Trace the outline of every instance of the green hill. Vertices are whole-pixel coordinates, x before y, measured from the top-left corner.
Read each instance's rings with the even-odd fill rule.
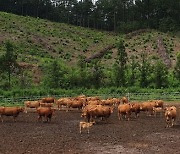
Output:
[[[20,16],[8,13],[0,12],[0,56],[5,52],[5,44],[6,40],[10,40],[16,46],[16,50],[18,54],[18,58],[17,60],[21,66],[32,71],[34,75],[33,79],[35,83],[39,83],[41,79],[40,77],[42,72],[38,67],[45,64],[53,59],[60,59],[69,66],[75,66],[79,60],[79,56],[84,56],[88,59],[93,59],[93,57],[98,57],[102,59],[102,63],[105,64],[105,67],[111,67],[115,60],[117,53],[117,49],[113,46],[117,41],[119,36],[115,33],[100,31],[59,23],[51,22],[47,20],[36,18]],[[128,54],[129,60],[132,55],[136,56],[137,61],[141,61],[140,54],[145,51],[148,55],[149,60],[155,61],[160,58],[167,64],[169,68],[173,67],[176,61],[176,56],[177,52],[180,52],[180,38],[174,35],[166,33],[159,32],[154,30],[138,30],[140,31],[133,32],[123,36],[125,40],[125,44],[126,50]]]
[[[34,63],[34,62],[39,64],[49,59],[56,58],[61,58],[68,62],[75,63],[79,55],[90,55],[114,42],[116,38],[110,33],[93,30],[60,23],[51,22],[37,18],[33,18],[29,17],[19,16],[2,12],[0,12],[0,42],[1,46],[0,51],[3,52],[3,44],[6,40],[10,40],[15,43],[18,51],[18,61],[22,61],[30,63]]]

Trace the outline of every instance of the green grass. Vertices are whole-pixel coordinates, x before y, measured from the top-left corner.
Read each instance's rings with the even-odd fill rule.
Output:
[[[90,52],[94,51],[98,51],[105,47],[109,44],[114,44],[116,37],[106,32],[101,32],[94,30],[89,29],[80,27],[76,27],[74,26],[61,23],[57,23],[37,18],[27,17],[1,12],[0,13],[0,33],[3,34],[2,41],[11,40],[16,46],[18,51],[21,55],[21,57],[28,55],[32,56],[40,61],[44,58],[49,58],[47,57],[53,58],[60,57],[60,51],[64,56],[71,53],[73,57],[77,58],[77,54],[78,55],[84,54],[82,49],[85,48]],[[70,57],[63,56],[64,60],[68,62]],[[1,44],[0,53],[4,52],[3,51],[3,44]],[[27,60],[28,63],[31,62]]]

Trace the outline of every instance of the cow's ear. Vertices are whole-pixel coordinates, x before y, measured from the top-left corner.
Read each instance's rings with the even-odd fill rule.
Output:
[[[166,112],[167,108],[167,107],[165,107],[164,109]]]

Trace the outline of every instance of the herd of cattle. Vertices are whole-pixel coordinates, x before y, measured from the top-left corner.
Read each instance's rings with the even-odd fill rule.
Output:
[[[117,110],[119,120],[125,119],[130,120],[131,117],[134,112],[136,118],[138,117],[140,112],[146,112],[147,116],[154,115],[155,117],[158,113],[160,114],[164,113],[164,115],[166,122],[166,127],[171,127],[173,126],[177,116],[177,108],[174,106],[164,107],[164,102],[161,100],[153,100],[145,102],[140,103],[138,102],[129,102],[127,98],[127,97],[118,98],[114,98],[103,100],[98,97],[87,97],[84,95],[80,95],[82,96],[74,97],[69,97],[61,98],[56,100],[56,99],[52,97],[42,98],[41,100],[33,101],[25,101],[24,103],[24,107],[0,107],[0,116],[2,123],[3,121],[3,116],[13,116],[14,120],[15,121],[20,112],[24,112],[27,113],[29,108],[35,108],[38,115],[38,121],[42,121],[42,117],[44,117],[48,123],[49,122],[51,121],[52,116],[56,110],[63,110],[65,109],[67,111],[73,108],[76,108],[82,111],[81,117],[83,117],[85,121],[81,121],[79,127],[80,125],[80,134],[82,129],[83,128],[87,128],[89,133],[89,127],[91,127],[95,122],[97,118],[101,118],[101,120],[107,120],[116,108]]]

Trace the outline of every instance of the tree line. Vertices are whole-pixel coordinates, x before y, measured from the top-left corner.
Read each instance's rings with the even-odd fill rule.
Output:
[[[180,30],[180,18],[179,14],[180,10],[180,0],[0,0],[0,11],[11,12],[19,15],[37,17],[47,19],[52,21],[61,22],[74,25],[103,30],[113,31],[127,33],[135,30],[149,28],[158,29],[165,32],[170,31],[176,31]]]
[[[95,89],[110,87],[122,87],[126,88],[128,87],[151,88],[159,89],[164,88],[172,88],[179,87],[180,79],[180,54],[177,54],[177,58],[175,67],[169,70],[162,60],[157,60],[154,64],[149,60],[146,53],[142,53],[139,61],[132,55],[129,59],[125,50],[124,40],[120,39],[116,45],[118,52],[116,59],[114,63],[111,67],[106,67],[102,64],[101,59],[95,59],[88,63],[85,59],[85,57],[80,57],[77,66],[71,67],[67,66],[64,62],[58,59],[54,60],[42,65],[42,71],[43,73],[41,82],[37,87],[44,87],[50,89],[57,89],[86,88],[97,88]],[[11,42],[7,41],[5,45],[6,52],[0,57],[1,66],[0,69],[1,84],[0,88],[5,90],[17,87],[26,89],[27,88],[36,87],[31,80],[32,80],[32,73],[29,77],[27,73],[24,78],[20,78],[24,73],[19,66],[17,62],[17,54],[14,46]]]

